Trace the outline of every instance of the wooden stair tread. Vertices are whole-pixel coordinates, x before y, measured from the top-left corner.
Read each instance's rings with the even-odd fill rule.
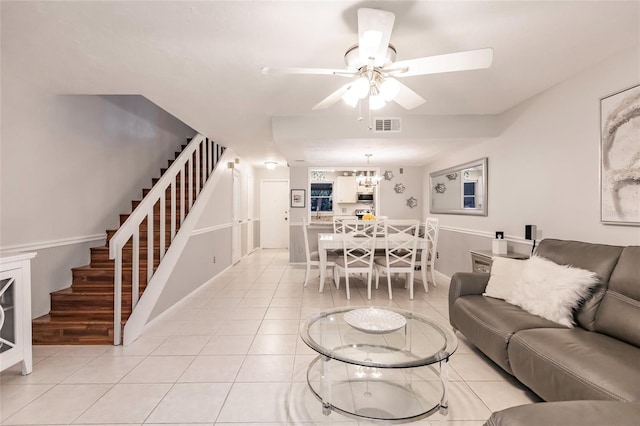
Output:
[[[113,317],[110,319],[106,318],[102,319],[98,318],[89,318],[63,317],[59,317],[49,314],[39,317],[32,320],[32,324],[49,324],[56,323],[69,324],[80,323],[84,324],[105,325],[113,328]]]

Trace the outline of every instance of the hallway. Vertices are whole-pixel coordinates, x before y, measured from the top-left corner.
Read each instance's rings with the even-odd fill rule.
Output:
[[[416,283],[415,300],[409,300],[407,291],[400,286],[395,287],[393,302],[388,300],[386,285],[373,292],[372,301],[366,300],[366,285],[360,280],[352,280],[351,300],[347,301],[343,284],[338,291],[329,279],[323,294],[318,293],[317,270],[313,270],[309,286],[303,289],[304,267],[290,264],[288,250],[256,251],[191,295],[144,333],[142,337],[128,347],[100,346],[34,346],[34,373],[22,377],[16,365],[0,375],[1,424],[187,424],[230,425],[365,424],[335,413],[323,417],[321,406],[309,390],[306,381],[306,368],[316,354],[297,337],[300,324],[309,315],[332,307],[369,304],[407,309],[447,323],[447,285],[442,284],[425,293],[420,282]],[[450,360],[450,426],[480,426],[492,411],[537,400],[536,396],[511,379],[467,344],[458,332],[459,348]],[[437,424],[440,414],[413,424]]]

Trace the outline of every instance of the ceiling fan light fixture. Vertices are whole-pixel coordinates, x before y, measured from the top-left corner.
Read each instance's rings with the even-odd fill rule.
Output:
[[[348,105],[354,109],[360,99],[357,92],[356,91],[352,85],[344,94],[341,99]]]
[[[363,99],[369,95],[370,85],[369,79],[363,76],[355,81],[349,90],[353,90],[358,99]]]
[[[380,84],[380,93],[387,102],[393,100],[398,94],[400,90],[400,86],[397,80],[391,78],[387,78]]]
[[[386,105],[386,102],[384,98],[381,94],[377,94],[379,95],[373,95],[369,97],[369,108],[372,110],[378,110],[382,108]]]

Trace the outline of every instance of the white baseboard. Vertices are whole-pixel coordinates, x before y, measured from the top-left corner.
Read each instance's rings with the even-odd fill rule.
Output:
[[[439,286],[440,284],[444,285],[449,285],[451,278],[451,277],[444,274],[436,270],[435,271],[435,276],[436,282]]]
[[[203,289],[221,275],[233,267],[233,265],[230,265],[195,289],[190,293],[186,295],[180,300],[143,326],[139,336],[143,335],[145,331],[152,327],[155,324],[160,321],[183,304],[189,297],[196,294]],[[253,250],[241,258],[242,259],[248,256],[253,253],[253,251],[259,250],[259,248],[254,248]],[[134,343],[135,340],[126,343]]]
[[[213,277],[206,281],[190,293],[186,295],[180,300],[150,321],[144,325],[138,337],[142,336],[146,330],[150,329],[154,325],[159,322],[170,314],[178,308],[191,296],[196,294],[203,289],[212,282],[219,276],[230,269],[234,265],[229,265],[228,267],[221,271]],[[136,339],[125,344],[123,340],[123,346],[128,346],[128,344],[135,342]]]

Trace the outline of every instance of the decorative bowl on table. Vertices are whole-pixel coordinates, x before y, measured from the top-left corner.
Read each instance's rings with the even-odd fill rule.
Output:
[[[358,330],[366,333],[379,334],[389,333],[398,330],[406,325],[406,319],[401,315],[395,312],[383,309],[375,308],[368,308],[356,309],[345,313],[343,317],[346,323]]]

